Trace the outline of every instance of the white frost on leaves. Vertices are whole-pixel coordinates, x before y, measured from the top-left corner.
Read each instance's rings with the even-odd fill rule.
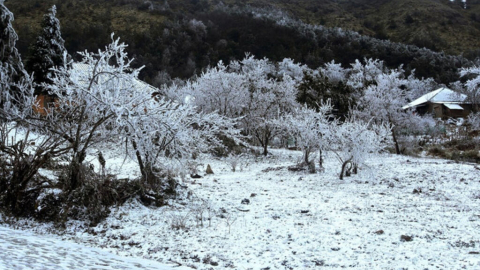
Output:
[[[469,101],[479,106],[480,102],[480,66],[473,66],[475,67],[466,68],[462,68],[460,71],[460,75],[463,77],[469,75],[473,77],[467,80],[464,85],[467,91],[467,94]]]

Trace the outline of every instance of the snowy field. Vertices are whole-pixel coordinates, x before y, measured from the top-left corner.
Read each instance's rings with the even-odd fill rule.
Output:
[[[345,268],[368,269],[480,269],[480,166],[439,159],[421,158],[383,154],[371,159],[369,168],[361,167],[359,174],[338,181],[340,166],[332,155],[326,158],[325,172],[314,174],[287,171],[287,167],[293,165],[300,156],[299,152],[284,150],[273,150],[273,156],[266,158],[243,158],[233,173],[229,160],[203,159],[201,169],[210,164],[215,174],[198,179],[188,179],[182,184],[189,187],[165,208],[151,208],[132,202],[113,210],[108,219],[92,229],[71,222],[60,238],[87,246],[96,247],[123,257],[136,257],[172,265],[196,269],[336,269]],[[0,266],[6,265],[7,269],[18,259],[20,265],[26,261],[19,256],[5,255],[2,251]],[[36,227],[35,232],[44,233],[52,230],[51,226],[25,221],[23,227]],[[32,269],[41,269],[41,262],[58,264],[66,268],[73,258],[65,262],[45,259],[37,262]],[[88,270],[98,255],[87,256],[82,262]],[[28,241],[26,234],[20,233],[17,241]],[[54,246],[40,252],[58,252]],[[111,266],[97,269],[122,269]],[[0,241],[2,248],[10,244]],[[92,248],[91,254],[102,252]],[[82,269],[77,261],[76,269]]]

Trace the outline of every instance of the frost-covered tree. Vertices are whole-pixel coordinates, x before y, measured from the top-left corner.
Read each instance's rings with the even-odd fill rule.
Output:
[[[460,70],[460,74],[463,78],[468,76],[468,80],[465,82],[464,87],[465,87],[467,96],[470,102],[472,102],[475,111],[479,111],[480,99],[480,66],[476,66],[468,68],[463,68]]]
[[[305,72],[310,69],[307,66],[296,63],[291,59],[290,58],[286,58],[282,60],[282,61],[278,63],[278,69],[277,73],[282,76],[287,75],[291,77],[298,83],[302,81],[304,73]]]
[[[30,54],[27,60],[26,67],[28,71],[33,73],[35,83],[39,85],[46,82],[50,82],[49,76],[50,78],[53,73],[51,69],[57,66],[63,66],[70,57],[66,59],[63,56],[66,51],[63,38],[61,37],[60,24],[59,20],[56,17],[56,7],[54,4],[47,14],[44,15],[41,25],[42,29],[35,42],[30,46]],[[36,91],[39,92],[40,88]]]
[[[207,143],[215,143],[214,135],[221,132],[234,136],[238,133],[232,120],[221,117],[214,113],[208,114],[199,113],[195,108],[187,104],[183,105],[172,101],[168,101],[158,96],[157,89],[148,86],[137,79],[140,69],[131,68],[132,59],[129,59],[125,50],[126,46],[117,39],[107,46],[105,50],[94,53],[82,52],[83,61],[79,64],[74,64],[72,69],[66,62],[63,67],[55,68],[52,84],[48,86],[49,92],[59,97],[45,120],[51,132],[58,133],[67,138],[72,150],[72,155],[67,186],[68,191],[80,186],[83,180],[81,172],[88,148],[98,143],[113,142],[124,142],[138,163],[143,183],[150,188],[161,188],[162,184],[154,171],[159,157],[176,158],[185,158],[196,150],[205,150]]]
[[[356,173],[359,165],[365,165],[369,155],[376,154],[386,147],[385,143],[390,134],[390,127],[383,123],[376,124],[372,122],[357,121],[353,118],[349,118],[343,123],[337,126],[331,134],[330,143],[330,150],[334,153],[341,164],[341,171],[339,178],[342,180],[344,176],[349,176],[352,172]]]
[[[413,70],[406,80],[405,83],[406,92],[406,96],[407,102],[410,102],[430,92],[434,89],[438,89],[438,83],[437,83],[432,79],[434,78],[426,78],[419,79],[415,77],[415,70]]]
[[[180,104],[163,100],[151,100],[143,104],[136,110],[131,111],[136,113],[130,117],[125,118],[124,123],[125,139],[130,142],[142,175],[142,181],[147,184],[149,188],[157,189],[161,188],[164,189],[168,188],[158,177],[155,173],[156,169],[168,164],[157,164],[161,160],[188,160],[193,154],[206,151],[212,147],[221,145],[218,135],[228,136],[236,141],[240,138],[239,131],[235,126],[235,121],[215,113],[203,113],[190,104]]]
[[[4,6],[4,0],[0,0],[0,64],[3,76],[9,77],[9,79],[4,78],[2,82],[3,83],[1,91],[7,91],[14,96],[13,101],[21,98],[21,90],[18,85],[25,83],[24,80],[29,80],[25,70],[19,53],[16,48],[16,44],[18,37],[12,25],[12,21],[14,20],[14,15]],[[4,104],[5,100],[1,100],[0,105]]]
[[[235,72],[229,72],[227,67],[220,61],[217,66],[209,69],[201,74],[197,80],[187,82],[187,84],[179,89],[174,86],[168,90],[168,95],[179,101],[186,101],[196,105],[204,112],[212,112],[216,111],[221,115],[228,117],[239,117],[243,110],[248,98],[248,90],[246,87],[246,79],[242,74]]]
[[[383,61],[376,59],[364,59],[364,63],[363,63],[357,59],[352,65],[348,79],[347,84],[358,91],[364,89],[375,82],[378,75],[384,73],[385,69]]]
[[[368,75],[363,81],[367,81],[366,87],[357,92],[357,103],[352,112],[358,120],[369,121],[373,119],[374,122],[381,123],[388,123],[391,127],[391,133],[397,155],[401,152],[399,140],[399,136],[403,134],[407,135],[413,133],[424,132],[435,123],[426,116],[422,119],[410,112],[403,110],[402,107],[409,101],[412,96],[411,92],[418,93],[425,91],[430,91],[435,84],[431,79],[421,80],[414,78],[414,76],[404,77],[404,70],[400,67],[397,69],[390,69],[382,68],[382,62],[368,60],[363,73]]]
[[[119,125],[123,116],[131,115],[131,109],[142,105],[147,94],[141,94],[143,89],[139,89],[134,80],[138,74],[139,70],[132,70],[123,50],[125,46],[116,40],[103,51],[96,53],[81,52],[84,61],[71,68],[66,60],[68,54],[64,53],[63,65],[53,69],[53,75],[51,84],[43,84],[48,89],[50,94],[57,96],[54,108],[50,109],[44,121],[50,132],[61,134],[67,139],[72,149],[72,155],[66,187],[67,190],[73,190],[80,186],[84,180],[81,173],[88,149],[97,144],[104,141],[108,138],[113,138],[111,134],[118,134]]]
[[[279,69],[267,59],[256,59],[248,55],[241,61],[233,61],[226,67],[221,61],[217,66],[206,71],[198,78],[182,87],[172,86],[165,91],[168,96],[182,103],[186,102],[193,104],[206,113],[217,112],[221,115],[232,118],[241,118],[239,125],[244,133],[254,138],[263,147],[263,154],[267,156],[269,143],[278,133],[280,129],[276,120],[298,106],[296,99],[296,81],[286,74],[287,68]],[[284,65],[291,66],[287,64],[288,60]]]
[[[295,82],[290,76],[286,75],[281,78],[269,78],[269,66],[262,61],[253,61],[250,57],[243,60],[242,72],[246,76],[249,95],[241,122],[243,123],[242,128],[250,135],[257,139],[263,149],[263,155],[268,155],[268,146],[273,138],[278,135],[282,128],[278,126],[278,119],[290,112],[299,105],[296,101],[296,96],[297,90],[295,86]]]
[[[65,142],[65,138],[56,134],[42,134],[44,127],[42,122],[37,120],[35,113],[32,109],[37,105],[31,77],[25,77],[18,82],[14,82],[9,69],[0,64],[0,98],[3,102],[0,110],[0,207],[9,214],[25,216],[31,215],[37,210],[36,199],[43,190],[52,188],[53,184],[47,179],[38,177],[37,173],[39,169],[43,167],[52,159],[69,151],[69,147]],[[14,94],[8,91],[13,84],[16,90]]]
[[[340,82],[344,83],[347,78],[347,74],[351,71],[348,69],[344,69],[339,63],[335,63],[335,61],[331,61],[331,62],[325,64],[324,67],[320,67],[319,69],[319,73],[323,74],[331,83],[335,84],[339,84]]]
[[[2,106],[0,106],[0,118],[2,122],[10,122],[14,121],[21,122],[27,120],[32,111],[33,107],[36,105],[33,90],[31,77],[26,77],[18,82],[14,82],[10,72],[11,71],[7,65],[0,65],[0,87],[2,90],[0,93],[0,99],[2,102]],[[13,86],[16,88],[16,93],[7,90]]]
[[[478,113],[473,113],[468,116],[468,121],[470,124],[473,130],[480,130],[480,112],[476,112]]]
[[[319,150],[319,165],[321,170],[323,167],[323,163],[322,152],[328,149],[328,148],[332,130],[336,125],[336,121],[330,121],[329,118],[332,108],[330,102],[325,102],[320,105],[317,111],[309,108],[305,104],[303,107],[297,108],[291,113],[280,119],[279,125],[284,126],[287,134],[293,137],[296,142],[296,146],[300,148],[303,153],[303,161],[306,166],[311,165],[310,155]]]
[[[401,77],[403,70],[392,70],[388,73],[383,73],[379,74],[373,78],[374,82],[367,87],[363,92],[363,95],[358,99],[356,108],[352,113],[358,118],[368,121],[373,118],[375,122],[384,122],[392,125],[392,136],[397,154],[400,154],[400,150],[397,138],[397,130],[403,123],[408,115],[402,110],[402,106],[406,103],[404,90],[403,89],[405,82]]]

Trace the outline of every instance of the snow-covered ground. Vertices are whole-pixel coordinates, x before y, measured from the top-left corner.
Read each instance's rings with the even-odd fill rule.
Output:
[[[431,158],[418,158],[385,154],[372,158],[369,168],[361,168],[359,174],[338,181],[340,166],[333,156],[326,158],[325,172],[314,174],[287,171],[287,166],[293,165],[300,156],[299,152],[284,150],[273,150],[274,155],[268,158],[244,158],[234,173],[228,160],[202,159],[203,167],[210,163],[215,174],[198,179],[189,179],[182,184],[190,188],[166,207],[151,208],[132,202],[114,209],[108,219],[91,229],[71,222],[61,237],[80,244],[100,248],[120,256],[130,256],[197,269],[330,269],[345,268],[368,269],[480,269],[480,169],[478,165]],[[24,221],[38,232],[48,232],[52,227]],[[75,259],[50,261],[37,259],[36,264],[57,262],[65,267]],[[94,250],[82,263],[99,260]],[[53,246],[40,252],[59,254],[60,249]],[[8,260],[13,265],[15,256],[1,256],[3,266]],[[18,241],[27,241],[28,237],[21,233]],[[20,265],[26,261],[17,256]]]
[[[39,269],[51,270],[63,269],[67,270],[76,269],[99,269],[97,270],[120,269],[171,270],[175,268],[154,261],[137,258],[128,258],[118,256],[97,248],[91,248],[68,241],[62,240],[56,236],[51,236],[40,235],[30,232],[11,229],[0,225],[0,269],[5,270],[32,270]]]

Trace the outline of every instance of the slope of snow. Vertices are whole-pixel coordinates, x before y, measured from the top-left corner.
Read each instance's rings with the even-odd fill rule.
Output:
[[[203,168],[210,164],[215,173],[199,179],[189,179],[184,183],[189,189],[166,207],[150,208],[133,201],[115,209],[107,219],[94,228],[88,228],[73,222],[69,223],[62,237],[86,245],[98,247],[121,256],[132,256],[199,269],[317,269],[353,268],[358,269],[480,269],[480,166],[438,159],[409,157],[384,154],[371,158],[370,167],[360,168],[359,174],[338,181],[340,166],[332,155],[326,158],[325,172],[314,174],[287,171],[287,166],[293,165],[302,155],[297,151],[273,150],[274,156],[267,158],[248,157],[241,160],[235,173],[227,159],[218,160],[203,156]],[[26,221],[38,232],[49,231],[51,227]]]

